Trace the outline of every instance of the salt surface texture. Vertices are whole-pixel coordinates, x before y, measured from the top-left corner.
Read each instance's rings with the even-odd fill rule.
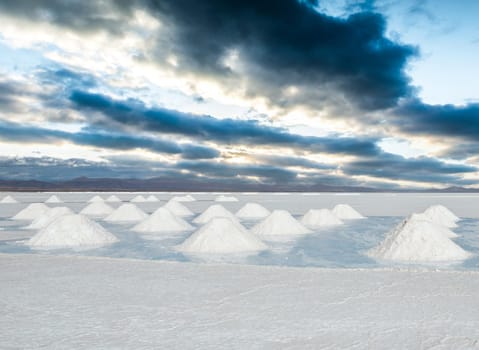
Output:
[[[119,240],[116,237],[107,231],[100,225],[85,216],[77,214],[72,214],[61,216],[42,229],[26,243],[29,247],[42,249],[55,248],[78,247],[95,247],[110,244]]]
[[[339,204],[334,207],[332,211],[334,215],[336,215],[339,219],[346,220],[357,219],[361,219],[366,218],[349,205],[345,204]]]
[[[34,220],[44,215],[50,208],[44,204],[42,203],[33,203],[31,204],[30,204],[25,208],[16,214],[12,219],[17,220]]]
[[[262,221],[256,225],[251,229],[251,232],[258,235],[298,235],[310,233],[312,232],[309,229],[305,227],[292,216],[288,211],[284,210],[274,210],[271,214]]]
[[[80,214],[86,215],[88,216],[101,218],[106,216],[112,213],[114,210],[113,208],[104,202],[93,202],[88,205],[80,211]]]
[[[311,209],[301,218],[301,223],[308,227],[312,228],[327,227],[341,225],[344,223],[329,209]]]
[[[157,202],[160,200],[154,195],[150,195],[146,198],[146,202]]]
[[[464,250],[447,237],[447,233],[448,229],[444,226],[435,224],[430,221],[421,219],[421,216],[410,216],[393,229],[379,245],[369,250],[366,254],[371,257],[379,259],[392,260],[408,262],[425,262],[440,261],[442,262],[464,260],[472,255]]]
[[[194,223],[199,224],[204,224],[211,220],[211,219],[219,217],[225,217],[237,222],[237,218],[229,211],[219,204],[214,204],[207,208],[203,213],[193,220]]]
[[[235,215],[239,218],[244,219],[261,219],[266,217],[270,215],[270,211],[264,207],[259,204],[255,203],[246,203],[243,207],[238,210]]]
[[[131,203],[125,203],[119,207],[104,219],[105,221],[114,222],[137,222],[145,219],[149,216],[135,205]]]
[[[167,209],[171,211],[174,215],[182,217],[191,216],[195,214],[185,206],[179,202],[175,200],[170,200],[163,206]]]
[[[220,195],[215,198],[215,201],[220,202],[236,202],[239,200],[235,197],[231,196]]]
[[[184,195],[186,196],[176,196],[171,199],[180,202],[189,202],[196,201],[196,200],[193,196],[189,195]]]
[[[103,198],[98,195],[96,195],[92,197],[88,202],[92,203],[97,202],[102,202],[104,201]]]
[[[62,203],[63,201],[59,199],[56,195],[53,195],[49,197],[45,202],[46,203]]]
[[[121,200],[115,195],[110,195],[106,200],[106,202],[110,202],[112,203],[117,202],[121,202]]]
[[[422,214],[429,218],[433,222],[450,228],[457,227],[456,222],[461,219],[458,217],[447,208],[441,205],[433,205],[425,210]]]
[[[129,201],[133,203],[138,203],[145,202],[147,201],[145,197],[142,195],[138,195],[136,196],[132,199]]]
[[[47,226],[52,222],[58,218],[62,216],[67,215],[74,214],[74,213],[70,208],[66,207],[56,207],[54,208],[50,208],[46,213],[34,220],[31,224],[26,227],[28,229],[41,229]]]
[[[167,209],[163,207],[158,209],[147,218],[133,227],[132,231],[143,232],[180,232],[189,230],[194,227],[181,218],[176,216]]]
[[[179,251],[195,253],[235,253],[253,251],[258,251],[267,249],[266,245],[256,237],[248,232],[244,227],[228,218],[220,217],[211,220],[194,233],[181,244],[177,247]]]
[[[18,203],[18,201],[16,199],[9,195],[7,195],[7,196],[3,198],[0,202],[1,203],[7,204],[12,203]]]

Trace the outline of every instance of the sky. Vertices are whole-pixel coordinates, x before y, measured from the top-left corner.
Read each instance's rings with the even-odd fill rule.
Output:
[[[312,190],[321,186],[363,186],[384,189],[442,188],[452,186],[477,187],[479,182],[479,53],[479,2],[472,0],[361,0],[250,0],[131,0],[36,0],[0,0],[0,179],[66,180],[78,177],[159,178],[179,184],[210,184],[235,189],[287,187],[291,189]]]

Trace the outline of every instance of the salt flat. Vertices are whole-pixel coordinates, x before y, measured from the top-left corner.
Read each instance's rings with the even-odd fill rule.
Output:
[[[449,271],[370,269],[366,270],[270,267],[264,266],[220,265],[83,257],[0,254],[0,348],[94,348],[111,349],[126,348],[209,349],[214,348],[249,349],[479,349],[479,273],[471,271]]]

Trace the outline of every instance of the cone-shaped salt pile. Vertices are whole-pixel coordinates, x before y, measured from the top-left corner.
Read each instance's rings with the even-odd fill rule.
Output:
[[[26,243],[33,248],[55,248],[78,247],[86,246],[90,247],[107,245],[119,241],[116,237],[107,231],[101,226],[85,216],[77,214],[72,214],[59,217],[41,230]]]
[[[43,215],[34,220],[31,224],[26,227],[28,229],[41,229],[47,226],[52,222],[61,216],[74,214],[74,213],[70,208],[66,207],[57,207],[49,209],[44,215]]]
[[[81,214],[93,217],[101,218],[106,216],[112,213],[114,210],[113,208],[104,202],[93,202],[88,205],[80,211],[80,215]]]
[[[18,201],[16,199],[9,195],[7,195],[7,196],[3,198],[0,202],[0,203],[7,204],[14,203],[18,203]]]
[[[136,196],[132,199],[129,201],[133,203],[138,203],[145,202],[147,201],[145,197],[142,195],[138,195]]]
[[[215,198],[215,201],[220,202],[236,202],[239,200],[235,197],[231,196],[220,195]]]
[[[239,218],[244,219],[261,219],[266,217],[270,215],[270,211],[259,204],[255,203],[246,203],[242,208],[237,211],[235,215]]]
[[[461,219],[458,217],[447,208],[441,205],[433,205],[424,211],[422,214],[426,216],[429,220],[433,222],[450,228],[457,227],[456,222]]]
[[[334,215],[332,211],[328,209],[311,209],[301,218],[301,223],[308,227],[313,228],[325,227],[336,226],[344,223],[335,215]]]
[[[95,196],[91,198],[88,202],[92,203],[97,202],[102,202],[104,201],[103,198],[97,195],[95,195]]]
[[[334,207],[332,211],[334,215],[340,219],[345,220],[357,219],[361,219],[366,218],[358,212],[353,208],[350,206],[346,204],[339,204]]]
[[[147,202],[157,202],[160,200],[154,195],[149,195],[146,199]]]
[[[178,232],[190,230],[194,227],[181,218],[174,215],[167,208],[162,207],[158,209],[147,218],[135,226],[133,227],[133,231],[142,232]]]
[[[228,218],[221,217],[213,219],[194,233],[181,244],[177,249],[183,252],[200,253],[232,253],[265,250],[267,247],[263,242],[253,235],[248,232],[244,227]]]
[[[46,203],[62,203],[62,199],[61,201],[56,195],[53,195],[49,197],[45,202]]]
[[[185,206],[179,202],[174,200],[170,200],[163,206],[175,215],[181,217],[191,216],[195,214],[191,211]]]
[[[237,222],[237,218],[230,212],[221,205],[217,204],[214,204],[207,208],[203,213],[193,220],[194,223],[200,224],[204,224],[211,220],[211,219],[219,217],[225,217]]]
[[[410,216],[403,221],[388,234],[384,241],[376,247],[369,250],[367,254],[371,257],[380,259],[415,262],[440,261],[452,261],[467,259],[471,254],[465,251],[451,240],[447,236],[446,227],[435,224],[427,220],[423,220],[420,216]]]
[[[187,196],[176,196],[171,199],[179,202],[189,202],[196,201],[196,200],[193,196],[189,195],[185,195]]]
[[[110,195],[106,200],[106,202],[114,203],[115,202],[121,202],[121,200],[115,195]]]
[[[458,237],[458,235],[450,229],[450,227],[440,224],[437,223],[431,220],[431,218],[423,213],[414,213],[408,218],[416,220],[423,220],[428,221],[436,225],[442,226],[443,229],[437,232],[443,234],[447,237],[450,238],[454,238]]]
[[[32,203],[15,215],[12,219],[17,220],[34,220],[44,215],[50,208],[44,204],[42,203]]]
[[[292,216],[288,211],[284,210],[274,210],[271,214],[262,221],[256,225],[251,229],[251,232],[258,235],[295,235],[306,234],[312,232],[307,228],[305,227]]]
[[[135,205],[130,203],[125,203],[119,207],[104,219],[105,221],[114,222],[135,222],[142,221],[149,216]]]

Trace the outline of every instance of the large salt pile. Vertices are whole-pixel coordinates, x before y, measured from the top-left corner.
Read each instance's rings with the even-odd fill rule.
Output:
[[[189,195],[181,196],[176,196],[171,199],[179,202],[189,202],[196,201],[196,199],[192,196],[188,194]]]
[[[457,227],[456,222],[461,219],[458,217],[447,208],[441,205],[433,205],[425,210],[422,214],[426,217],[431,221],[437,224],[439,224],[450,228]]]
[[[357,219],[361,219],[366,218],[349,205],[345,204],[339,204],[334,207],[332,211],[334,215],[340,219],[345,220]]]
[[[16,214],[12,219],[17,220],[34,220],[44,215],[50,208],[44,204],[42,203],[33,203],[31,204],[30,204],[25,208]]]
[[[251,220],[264,218],[271,214],[269,210],[259,204],[255,203],[246,203],[243,207],[238,210],[235,215],[239,218],[244,219],[251,219]]]
[[[414,215],[407,218],[394,228],[378,246],[369,250],[366,254],[371,257],[379,259],[394,260],[408,262],[453,261],[466,259],[471,255],[456,244],[448,237],[449,233],[447,228],[443,226],[435,224],[429,220],[425,220],[420,216]]]
[[[157,202],[160,200],[154,195],[150,195],[146,198],[146,202]]]
[[[194,213],[185,206],[179,202],[175,200],[170,200],[163,206],[175,215],[181,217],[185,217],[194,215]]]
[[[121,202],[121,200],[115,195],[110,195],[106,200],[106,202],[114,203],[117,202]]]
[[[297,235],[306,234],[312,232],[307,228],[305,227],[292,216],[288,211],[284,210],[274,210],[271,214],[251,229],[251,232],[258,235]]]
[[[132,199],[129,201],[133,203],[138,203],[145,202],[147,201],[145,197],[142,195],[138,195],[136,196]]]
[[[204,224],[211,220],[211,219],[219,217],[225,217],[237,222],[237,218],[231,212],[226,209],[221,205],[217,204],[214,204],[209,207],[200,215],[193,220],[194,223],[200,224]]]
[[[98,195],[95,195],[95,196],[91,198],[88,202],[92,203],[97,202],[102,202],[104,201],[103,198]]]
[[[327,227],[341,225],[344,223],[329,209],[311,209],[301,218],[301,223],[308,227],[312,228]]]
[[[46,203],[62,203],[63,201],[59,199],[56,195],[53,195],[49,197],[45,202]]]
[[[248,232],[244,227],[228,218],[223,217],[219,217],[211,220],[194,233],[181,244],[177,247],[178,251],[196,253],[227,253],[252,252],[266,249],[267,247],[263,242],[253,235]]]
[[[18,203],[18,201],[13,197],[9,195],[8,195],[4,197],[0,202],[1,203],[5,204],[9,204]]]
[[[104,202],[93,202],[88,205],[80,211],[80,215],[81,214],[93,217],[102,218],[112,213],[114,210],[113,208]]]
[[[167,209],[163,207],[158,209],[147,218],[133,227],[133,231],[142,232],[180,232],[189,230],[194,227],[181,218],[176,216]]]
[[[104,219],[105,221],[114,222],[137,222],[145,219],[149,216],[135,205],[131,203],[125,203],[119,207]]]
[[[235,197],[231,196],[220,195],[215,198],[215,201],[220,202],[236,202],[239,200]]]
[[[67,215],[74,214],[74,213],[70,208],[66,207],[56,207],[54,208],[50,208],[46,213],[34,220],[31,224],[26,227],[28,229],[41,229],[47,226],[52,222],[58,218],[62,216]]]
[[[85,216],[77,214],[72,214],[59,217],[41,230],[26,243],[33,248],[49,248],[86,247],[95,247],[110,244],[119,240],[116,237],[107,231],[100,225]]]

